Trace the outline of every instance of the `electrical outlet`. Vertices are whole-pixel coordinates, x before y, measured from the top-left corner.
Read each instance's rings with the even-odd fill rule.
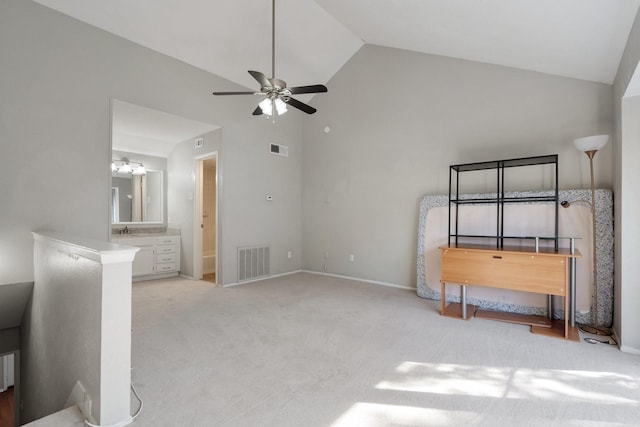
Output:
[[[349,260],[350,262],[354,262],[355,260],[355,256],[354,254],[350,254],[349,256]]]
[[[292,258],[292,251],[288,251],[287,254],[287,258],[290,259]]]

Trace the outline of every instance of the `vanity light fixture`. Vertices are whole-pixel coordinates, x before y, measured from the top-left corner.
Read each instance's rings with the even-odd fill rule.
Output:
[[[145,175],[146,173],[146,171],[143,165],[141,164],[140,164],[134,168],[132,172],[133,175]]]
[[[121,159],[112,159],[111,169],[114,172],[122,174],[145,175],[146,171],[142,163],[128,160],[128,158],[124,157]]]
[[[132,173],[133,170],[131,166],[127,163],[120,166],[117,171],[119,173]]]

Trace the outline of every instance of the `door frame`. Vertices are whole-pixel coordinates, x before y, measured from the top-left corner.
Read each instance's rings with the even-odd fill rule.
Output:
[[[14,365],[15,357],[14,353],[8,353],[0,356],[0,360],[2,361],[2,384],[0,384],[0,390],[3,391],[7,390],[10,385],[15,385],[15,370]]]
[[[203,205],[203,186],[202,182],[203,176],[203,161],[212,158],[216,157],[216,190],[215,203],[216,207],[215,211],[216,245],[216,284],[222,284],[222,276],[220,268],[221,251],[220,224],[220,208],[219,204],[220,196],[220,159],[218,153],[218,149],[195,157],[195,164],[194,168],[195,172],[194,222],[193,237],[194,246],[193,251],[193,271],[194,279],[198,280],[202,280],[203,276],[203,268],[202,261],[203,255],[202,246],[203,242],[202,229]]]
[[[20,350],[16,350],[5,353],[0,353],[0,369],[2,373],[3,382],[0,386],[0,390],[6,391],[6,386],[9,382],[7,377],[13,376],[14,400],[14,425],[21,425],[20,420],[21,385],[20,370]],[[7,372],[11,369],[11,373]],[[7,356],[12,356],[11,358]]]

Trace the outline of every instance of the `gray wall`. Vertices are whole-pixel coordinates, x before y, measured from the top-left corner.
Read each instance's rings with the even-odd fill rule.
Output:
[[[19,328],[15,328],[8,328],[0,330],[0,355],[14,352],[20,349],[20,333]]]
[[[640,125],[640,101],[638,96],[622,99],[640,60],[640,16],[638,14],[629,37],[614,85],[615,132],[613,141],[614,149],[614,168],[616,172],[614,190],[616,196],[614,206],[616,230],[615,253],[615,263],[614,328],[620,338],[622,349],[640,354],[640,313],[637,307],[640,300],[640,292],[637,281],[640,274],[640,267],[636,259],[640,249],[640,228],[637,220],[640,216],[640,198],[638,194],[638,184],[640,180],[640,171],[637,165],[637,160],[640,155]]]
[[[270,242],[275,248],[300,246],[300,187],[298,158],[289,157],[291,168],[279,168],[265,160],[261,150],[268,132],[279,132],[291,146],[300,140],[301,114],[292,110],[274,127],[266,118],[250,116],[256,104],[252,97],[213,97],[212,90],[238,90],[237,86],[209,73],[134,44],[29,1],[3,0],[0,4],[0,55],[2,59],[2,76],[0,85],[0,201],[0,284],[33,281],[31,230],[53,230],[103,240],[109,239],[110,149],[110,98],[117,99],[199,121],[220,125],[224,131],[224,162],[227,183],[221,205],[223,218],[227,218],[224,233],[223,264],[235,265],[235,248],[255,239]],[[282,199],[292,202],[267,205],[261,202],[266,189],[282,192]],[[300,259],[289,262],[274,258],[275,271],[300,269]],[[233,269],[228,267],[229,274],[224,280],[235,281]]]
[[[224,130],[217,130],[204,135],[204,148],[194,148],[193,140],[184,141],[173,150],[168,160],[169,193],[168,191],[170,226],[180,228],[182,237],[181,274],[192,278],[194,273],[194,223],[195,171],[196,157],[218,151],[218,235],[217,256],[221,261],[217,275],[218,283],[231,284],[237,281],[237,247],[267,244],[271,246],[271,274],[279,274],[300,269],[301,259],[301,142],[300,125],[293,115],[287,114],[279,118],[275,127],[268,120],[262,136],[254,140],[249,139],[231,144],[227,141]],[[286,159],[269,153],[271,142],[289,146],[289,155]],[[254,167],[248,168],[229,162],[229,158],[238,158]],[[266,201],[267,194],[273,195],[273,201]],[[292,259],[287,258],[287,251],[293,251]]]
[[[416,253],[419,198],[424,195],[446,194],[448,190],[448,168],[451,164],[559,153],[560,188],[587,188],[589,184],[588,158],[574,148],[572,141],[577,137],[612,132],[612,86],[461,60],[370,45],[366,45],[331,79],[328,93],[313,99],[319,112],[303,121],[303,268],[408,286],[416,285]],[[597,186],[607,188],[612,187],[611,147],[606,147],[598,155]],[[548,178],[528,176],[534,189],[548,185]],[[349,262],[349,253],[355,254],[355,262]],[[322,132],[325,126],[330,126],[330,133]]]
[[[204,143],[203,148],[195,148],[193,140],[184,141],[176,146],[168,158],[168,165],[169,185],[168,189],[169,207],[169,228],[181,228],[181,274],[188,277],[194,277],[194,234],[195,168],[196,157],[208,153],[217,152],[219,157],[223,157],[222,146],[222,130],[216,130],[203,135]],[[220,281],[220,274],[217,279]]]

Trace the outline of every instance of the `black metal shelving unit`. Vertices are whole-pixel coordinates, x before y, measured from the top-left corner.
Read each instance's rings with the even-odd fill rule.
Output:
[[[448,222],[449,232],[449,241],[448,245],[458,247],[458,238],[484,238],[495,239],[497,249],[504,248],[504,239],[536,239],[536,246],[539,239],[554,240],[554,248],[557,253],[559,240],[558,227],[559,200],[558,189],[558,154],[514,159],[451,165],[449,173],[449,218]],[[504,205],[511,203],[530,203],[532,202],[555,202],[555,213],[554,236],[540,237],[504,236]],[[549,195],[514,197],[507,197],[505,190],[505,170],[509,168],[543,165],[550,164],[555,165],[555,188],[549,191]],[[470,204],[493,204],[497,205],[496,214],[496,231],[494,235],[474,235],[458,233],[459,219],[458,206]],[[460,174],[466,172],[488,170],[496,170],[496,190],[495,197],[466,197],[460,198]]]

